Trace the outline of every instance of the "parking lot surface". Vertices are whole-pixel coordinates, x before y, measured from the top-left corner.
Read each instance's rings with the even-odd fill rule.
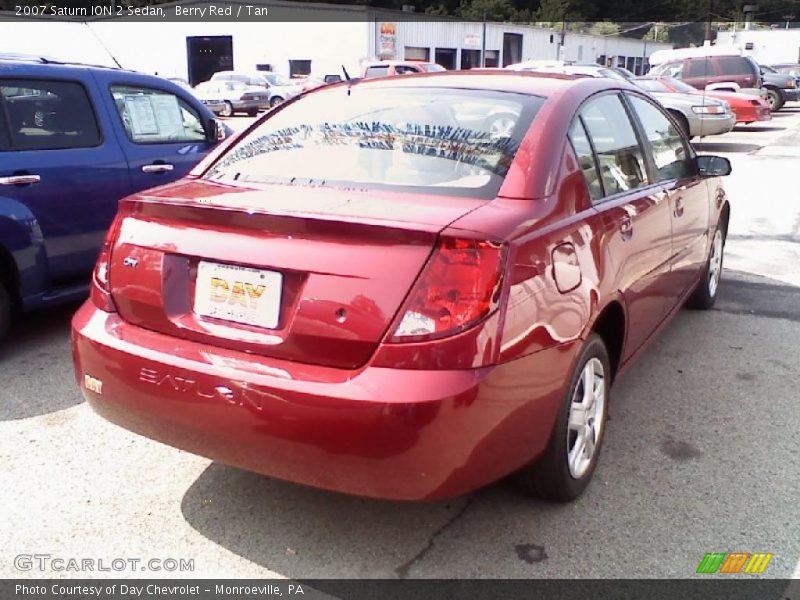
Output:
[[[741,127],[723,136],[694,141],[701,152],[727,155],[735,169],[726,184],[733,208],[723,281],[716,308],[706,313],[684,310],[615,386],[606,443],[595,478],[584,496],[570,505],[554,505],[527,498],[506,481],[450,502],[419,504],[374,501],[309,489],[217,464],[124,431],[96,416],[83,401],[72,375],[68,322],[74,306],[25,316],[0,352],[0,475],[0,577],[78,576],[199,577],[691,577],[706,552],[773,552],[765,577],[800,577],[800,489],[800,425],[796,376],[800,368],[800,106],[794,103],[765,123]],[[193,572],[132,571],[84,573],[18,570],[14,558],[20,554],[44,554],[66,558],[194,559]],[[250,118],[228,119],[236,130],[246,126]]]

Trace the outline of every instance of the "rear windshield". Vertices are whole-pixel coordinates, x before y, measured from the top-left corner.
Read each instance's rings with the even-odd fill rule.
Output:
[[[670,90],[665,84],[659,81],[650,79],[638,79],[633,82],[638,86],[647,91],[652,92],[668,93]]]
[[[503,92],[438,88],[378,88],[342,86],[312,94],[286,106],[267,119],[211,167],[204,177],[225,182],[259,183],[368,188],[429,192],[487,198],[496,196],[521,141],[544,100],[540,97]]]

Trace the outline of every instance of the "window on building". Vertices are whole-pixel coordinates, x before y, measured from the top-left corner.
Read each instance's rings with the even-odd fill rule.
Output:
[[[456,49],[448,48],[436,48],[434,54],[435,58],[434,62],[448,70],[452,70],[456,69]]]
[[[311,71],[311,60],[307,60],[303,59],[299,60],[295,59],[296,60],[289,60],[289,71],[290,77],[303,76],[310,75]]]
[[[84,87],[76,82],[41,80],[2,80],[0,84],[0,94],[3,98],[0,107],[4,104],[8,120],[7,127],[8,131],[4,132],[4,126],[0,124],[0,149],[6,142],[14,150],[39,150],[93,147],[100,145],[102,140],[95,113]]]
[[[426,62],[430,60],[430,49],[423,47],[412,47],[406,46],[404,49],[404,59],[407,60],[424,61]]]
[[[521,34],[511,33],[503,33],[503,66],[505,66],[518,63],[522,61],[522,53],[523,37]]]
[[[481,64],[480,50],[462,49],[461,52],[461,69],[467,69],[480,68]]]
[[[598,64],[605,66],[609,66],[607,63],[607,59],[606,55],[602,54],[601,56],[600,54],[597,60]]]
[[[488,68],[495,68],[499,66],[499,50],[486,50],[485,55],[485,66]]]

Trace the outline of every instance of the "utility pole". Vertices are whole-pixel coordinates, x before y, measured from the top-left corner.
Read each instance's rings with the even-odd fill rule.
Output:
[[[487,31],[486,16],[486,10],[483,11],[482,36],[481,59],[481,68],[486,68],[486,35]]]

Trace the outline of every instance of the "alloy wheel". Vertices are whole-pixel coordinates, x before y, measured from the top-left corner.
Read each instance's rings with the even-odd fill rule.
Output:
[[[708,287],[709,295],[713,298],[717,291],[721,275],[723,249],[722,236],[721,232],[717,230],[712,241],[711,254],[709,259],[708,278]]]
[[[575,479],[579,479],[586,474],[597,454],[597,445],[601,437],[603,424],[605,419],[606,399],[606,381],[602,362],[597,358],[591,358],[585,365],[572,393],[567,430],[567,459],[570,475]]]

